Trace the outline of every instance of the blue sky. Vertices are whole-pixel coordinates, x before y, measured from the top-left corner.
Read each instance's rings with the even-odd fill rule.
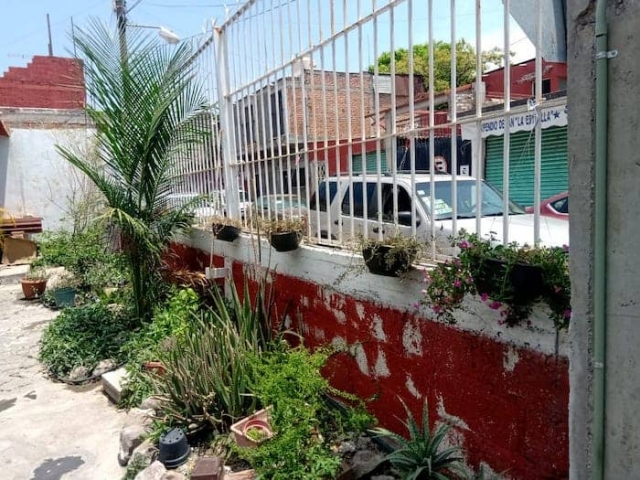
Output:
[[[77,27],[82,27],[90,17],[97,17],[115,26],[115,16],[112,9],[112,0],[4,0],[3,14],[0,18],[0,74],[10,66],[23,66],[35,55],[47,55],[48,49],[46,14],[50,13],[54,54],[60,56],[70,56],[72,51],[72,44],[70,40],[71,18]],[[176,32],[183,39],[201,34],[205,24],[215,18],[220,22],[239,5],[233,0],[132,0],[128,0],[130,22],[165,26]],[[502,2],[498,0],[482,0],[482,22],[483,50],[502,43]],[[458,38],[463,37],[473,42],[475,37],[474,29],[475,5],[474,0],[456,0]],[[449,40],[449,3],[445,0],[434,0],[434,37]],[[427,17],[425,0],[414,0],[414,43],[424,42],[428,39],[425,28]],[[534,50],[514,23],[511,32],[512,51],[516,51],[516,61],[531,58]],[[407,45],[407,13],[405,4],[396,9],[395,22],[396,47]],[[389,19],[387,15],[379,20],[379,50],[384,50],[389,43]],[[314,12],[311,24],[303,24],[304,29],[318,32],[321,22],[326,36],[329,23],[328,13],[320,21]],[[366,33],[363,54],[366,65],[373,54],[371,33]],[[346,0],[348,20],[355,18],[356,0]],[[278,4],[280,0],[265,0],[265,5]],[[329,0],[312,0],[312,4],[319,1],[328,6]],[[343,0],[334,0],[338,11]],[[361,0],[363,5],[370,5],[370,0]],[[386,4],[386,0],[378,0],[378,5]],[[276,54],[272,53],[274,62],[278,60]]]

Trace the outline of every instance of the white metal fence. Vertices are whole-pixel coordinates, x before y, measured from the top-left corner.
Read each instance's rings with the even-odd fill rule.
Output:
[[[257,218],[304,217],[307,237],[310,242],[339,244],[358,235],[381,239],[398,233],[418,236],[431,244],[431,255],[446,251],[447,237],[462,228],[498,238],[501,242],[568,244],[568,221],[547,217],[542,196],[567,190],[566,146],[563,160],[562,128],[566,144],[566,66],[542,60],[542,0],[531,3],[531,15],[535,20],[535,57],[523,64],[506,55],[502,65],[489,65],[483,52],[497,46],[502,52],[510,52],[527,42],[511,35],[515,24],[510,14],[510,0],[249,0],[221,25],[216,26],[194,57],[211,94],[212,109],[202,122],[210,125],[213,134],[211,143],[180,158],[175,165],[176,193],[184,194],[200,193],[218,199],[209,206],[241,221],[250,229]],[[514,193],[534,209],[529,215],[508,200]],[[489,175],[499,188],[493,188],[485,181]],[[200,211],[204,219],[213,210],[207,207]]]

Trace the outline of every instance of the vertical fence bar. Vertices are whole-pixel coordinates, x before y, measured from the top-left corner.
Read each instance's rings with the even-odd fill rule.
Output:
[[[409,155],[410,163],[411,199],[411,235],[416,237],[417,229],[417,204],[416,179],[415,156],[416,152],[415,147],[415,138],[414,134],[416,126],[415,123],[415,97],[414,93],[415,89],[414,60],[413,15],[413,0],[408,0],[407,7],[408,34],[409,68],[408,82],[409,84],[409,122],[407,135],[409,139],[405,143],[405,149],[408,141],[409,150],[404,153]],[[394,116],[396,112],[391,112]]]
[[[450,106],[449,111],[451,126],[451,171],[452,175],[451,190],[452,216],[452,233],[455,237],[458,232],[457,222],[458,212],[458,163],[457,159],[458,147],[458,140],[457,133],[458,129],[457,118],[457,48],[456,22],[456,18],[455,14],[456,8],[455,0],[450,0],[451,34],[451,75]]]
[[[536,115],[535,132],[534,163],[534,245],[538,245],[540,241],[540,201],[541,179],[541,147],[542,141],[541,116],[542,110],[541,106],[542,102],[542,58],[541,54],[542,40],[542,2],[538,1],[536,13],[536,50],[535,73],[535,111]]]
[[[237,186],[234,181],[230,164],[236,157],[235,145],[233,127],[233,117],[232,106],[229,95],[229,84],[228,61],[226,39],[222,28],[214,30],[217,59],[216,63],[218,67],[217,77],[222,126],[222,136],[221,140],[223,155],[223,171],[225,183],[225,189],[227,193],[227,215],[231,218],[237,218],[238,212],[238,198]]]
[[[504,45],[504,113],[503,178],[503,245],[509,245],[509,221],[510,203],[509,199],[510,195],[509,189],[510,185],[510,127],[511,93],[511,73],[510,48],[510,0],[504,0],[503,12],[504,16]]]
[[[473,172],[476,179],[476,197],[475,201],[476,225],[476,232],[481,236],[482,228],[482,179],[484,175],[483,168],[483,142],[481,134],[482,117],[482,113],[484,97],[482,89],[482,62],[481,55],[482,43],[481,39],[482,35],[481,24],[481,0],[476,0],[476,80],[475,85],[476,89],[475,96],[475,101],[477,124],[476,151],[476,165],[477,171]]]
[[[435,108],[435,97],[434,92],[435,88],[434,69],[434,46],[433,23],[433,0],[429,0],[428,7],[429,52],[429,134],[429,164],[430,186],[430,203],[429,207],[431,220],[430,223],[430,235],[431,257],[434,260],[436,256],[436,226],[435,189],[436,185],[435,178],[434,138]],[[455,84],[451,86],[455,89]]]

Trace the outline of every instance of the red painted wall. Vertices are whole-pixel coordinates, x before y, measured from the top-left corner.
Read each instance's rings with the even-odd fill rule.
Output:
[[[346,174],[348,171],[350,160],[348,143],[346,139],[341,140],[330,140],[314,142],[309,142],[308,146],[310,162],[316,160],[322,162],[326,161],[328,166],[328,175],[336,175],[339,170],[342,175]],[[355,155],[372,152],[376,152],[379,144],[380,151],[384,153],[384,141],[380,140],[366,140],[354,139],[351,148],[351,155]]]
[[[535,60],[533,60],[512,65],[511,68],[511,94],[513,98],[526,98],[534,96]],[[543,80],[549,79],[551,84],[551,88],[550,92],[557,92],[562,90],[566,90],[567,72],[567,64],[563,62],[548,62],[542,59],[542,76]],[[504,68],[500,68],[482,75],[482,81],[485,82],[487,96],[497,96],[502,98],[504,94]]]
[[[371,302],[365,302],[343,295],[324,291],[322,286],[298,279],[273,273],[278,312],[288,311],[293,320],[306,329],[306,344],[314,347],[341,336],[350,346],[361,344],[371,370],[366,374],[361,371],[355,358],[350,353],[341,353],[332,357],[325,373],[336,387],[372,400],[367,405],[383,425],[404,434],[403,427],[395,417],[405,418],[398,397],[402,398],[416,415],[420,416],[422,401],[411,395],[406,387],[407,377],[411,378],[416,391],[428,398],[432,421],[437,418],[438,401],[442,401],[447,414],[459,417],[469,428],[460,430],[466,458],[475,469],[484,461],[496,472],[505,472],[508,477],[518,479],[559,479],[568,477],[568,362],[565,358],[546,355],[524,348],[514,348],[519,358],[512,371],[505,368],[505,353],[507,346],[478,334],[419,317],[410,312],[386,308]],[[185,260],[200,269],[209,264],[209,254],[182,245],[179,250]],[[413,345],[421,354],[407,354],[405,347],[407,322],[419,338]],[[389,375],[376,378],[372,371],[380,352],[384,354]],[[241,286],[243,275],[242,265],[235,262],[233,271],[237,284]],[[386,338],[381,341],[373,332],[374,317]],[[336,312],[342,312],[343,324],[337,316]]]
[[[12,67],[0,77],[0,107],[42,108],[59,109],[82,109],[85,104],[85,95],[83,69],[80,60],[68,58],[41,56],[35,56],[26,67]]]

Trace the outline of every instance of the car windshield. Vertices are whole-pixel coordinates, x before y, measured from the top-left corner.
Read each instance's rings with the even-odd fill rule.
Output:
[[[477,184],[475,180],[457,180],[457,219],[472,218],[476,216],[476,188]],[[441,220],[453,219],[452,181],[435,181],[434,204],[435,220]],[[480,184],[482,201],[481,210],[482,216],[503,216],[503,196],[493,187],[483,181]],[[431,215],[431,182],[421,182],[416,184],[416,194],[426,209]],[[524,210],[516,204],[510,201],[508,214],[524,214]]]
[[[271,198],[262,198],[260,202],[262,208],[270,208],[276,210],[292,209],[302,207],[306,207],[304,203],[294,198],[284,197]]]

